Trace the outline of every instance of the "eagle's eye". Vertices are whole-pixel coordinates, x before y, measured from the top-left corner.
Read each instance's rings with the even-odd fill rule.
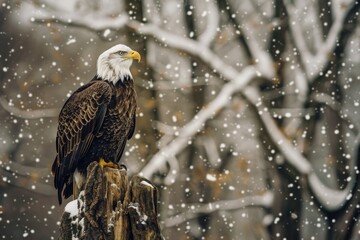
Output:
[[[127,53],[126,51],[118,51],[117,53],[122,56],[123,55]]]

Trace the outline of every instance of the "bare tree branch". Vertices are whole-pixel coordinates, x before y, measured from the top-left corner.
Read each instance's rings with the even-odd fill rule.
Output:
[[[324,208],[328,211],[335,211],[342,208],[347,201],[351,200],[352,196],[351,192],[356,182],[355,171],[356,170],[352,171],[352,176],[345,189],[341,190],[335,190],[327,187],[319,178],[314,171],[308,175],[309,186],[311,187],[313,193],[316,198]]]
[[[311,54],[306,45],[306,42],[298,21],[292,17],[296,15],[296,10],[289,0],[284,0],[285,5],[287,9],[289,18],[289,24],[293,40],[296,46],[299,51],[299,55],[300,59],[310,83],[314,81],[318,76],[325,68],[329,60],[330,55],[334,50],[339,39],[345,23],[344,21],[353,8],[358,8],[359,3],[355,0],[345,6],[339,2],[333,3],[338,5],[334,20],[328,35],[325,41],[321,45],[315,55]]]
[[[168,161],[170,169],[169,170],[169,174],[165,177],[164,182],[165,185],[170,185],[174,183],[175,183],[175,181],[179,172],[180,167],[179,166],[178,160],[174,157],[172,159],[171,157]]]
[[[313,190],[315,196],[322,205],[325,208],[330,211],[334,211],[342,207],[345,202],[352,199],[348,197],[355,183],[355,177],[352,177],[344,190],[335,190],[330,188],[323,184],[319,178],[315,173],[310,163],[290,142],[281,132],[265,106],[262,106],[261,96],[256,88],[252,87],[246,87],[243,93],[246,98],[252,105],[256,107],[259,116],[270,137],[281,153],[285,156],[285,160],[294,167],[295,167],[298,172],[308,177],[308,184]]]
[[[189,122],[183,127],[179,131],[179,135],[168,144],[161,149],[152,158],[144,168],[143,167],[142,174],[145,176],[149,177],[161,167],[166,162],[168,158],[174,156],[186,147],[191,138],[203,128],[206,121],[214,117],[220,110],[226,106],[231,99],[232,95],[240,90],[248,84],[256,75],[256,68],[252,66],[248,66],[232,81],[224,85],[221,91],[213,101],[212,101],[203,109]]]
[[[207,154],[209,162],[214,166],[218,165],[218,161],[220,158],[220,157],[217,146],[215,140],[211,137],[205,136],[200,138],[200,140]]]
[[[111,18],[98,16],[87,16],[88,20],[86,21],[82,20],[82,17],[75,17],[70,20],[72,21],[65,21],[58,17],[41,14],[33,18],[35,22],[44,24],[48,21],[69,26],[79,26],[94,31],[102,31],[108,29],[114,29],[118,30],[124,27],[129,27],[139,34],[152,36],[167,46],[186,52],[191,55],[199,58],[211,67],[219,72],[224,78],[230,80],[239,73],[232,67],[227,64],[207,47],[200,42],[189,39],[164,30],[158,26],[150,23],[144,24],[133,20],[129,20],[126,15],[122,15],[121,20],[113,22]],[[252,49],[256,58],[257,65],[259,69],[259,73],[270,80],[273,75],[274,70],[271,63],[271,58],[263,51],[256,44],[252,43]],[[96,26],[92,26],[92,22],[97,22]],[[69,15],[73,16],[74,14]]]
[[[30,109],[24,110],[20,109],[15,107],[15,106],[7,101],[4,97],[0,97],[0,105],[8,112],[13,116],[25,119],[29,119],[46,118],[53,118],[58,116],[59,109],[46,109],[28,110]]]
[[[248,207],[261,207],[268,208],[272,205],[274,197],[272,192],[268,191],[262,195],[256,196],[249,196],[238,199],[230,200],[225,200],[203,204],[196,204],[196,207],[187,211],[174,216],[170,217],[165,220],[166,227],[171,227],[176,226],[184,222],[188,221],[197,217],[201,214],[206,214],[213,213],[219,211],[230,211]]]
[[[306,174],[310,173],[312,169],[311,165],[305,157],[295,149],[288,139],[282,134],[278,127],[265,106],[263,106],[261,96],[258,91],[253,87],[247,87],[243,92],[244,95],[249,102],[254,106],[255,106],[258,112],[259,116],[273,141],[279,149],[284,155],[290,163],[292,165],[302,174]]]
[[[4,171],[6,171],[18,174],[18,175],[29,176],[35,176],[40,178],[50,176],[50,169],[48,168],[43,168],[27,166],[24,165],[13,161],[6,160],[2,160],[1,162],[0,160],[0,167],[4,169]]]
[[[205,46],[210,46],[211,43],[215,38],[218,32],[218,30],[217,32],[219,26],[220,18],[219,12],[215,3],[213,2],[216,0],[212,0],[207,3],[208,8],[207,12],[206,12],[202,14],[206,14],[207,20],[207,25],[204,32],[198,37],[199,42],[203,44]]]
[[[48,11],[50,10],[44,10],[40,8],[37,8],[36,16],[31,19],[32,22],[43,24],[54,23],[63,25],[68,26],[77,27],[97,32],[101,32],[108,29],[111,30],[117,30],[121,29],[125,27],[129,20],[128,15],[124,13],[114,18],[106,16],[100,16],[97,14],[85,14],[87,15],[71,12],[71,13],[59,10],[55,11],[57,16],[53,15],[56,14]]]
[[[359,126],[347,115],[342,115],[341,112],[341,103],[333,99],[334,98],[328,95],[329,94],[322,93],[312,94],[311,99],[312,99],[319,103],[321,103],[329,107],[335,112],[336,112],[341,119],[355,135],[358,135],[359,131]]]
[[[2,181],[7,182],[5,183],[10,184],[18,187],[23,188],[29,191],[48,196],[53,196],[53,187],[52,185],[39,182],[35,181],[30,181],[29,178],[30,177],[18,175],[5,171],[1,168],[0,171],[2,177]]]

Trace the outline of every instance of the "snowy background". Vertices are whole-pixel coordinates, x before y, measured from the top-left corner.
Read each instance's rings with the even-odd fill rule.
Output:
[[[58,114],[63,104],[72,92],[92,78],[96,72],[96,59],[101,52],[118,43],[125,44],[142,54],[142,62],[133,64],[132,71],[138,95],[137,126],[134,137],[128,144],[123,159],[130,174],[141,173],[157,185],[160,193],[160,222],[165,239],[360,239],[360,209],[358,140],[360,116],[360,41],[359,12],[360,4],[358,0],[276,0],[272,1],[260,0],[186,0],[182,1],[130,0],[66,0],[60,1],[40,0],[2,1],[0,10],[0,239],[57,239],[59,221],[65,205],[58,206],[50,168],[55,156],[55,139]]]

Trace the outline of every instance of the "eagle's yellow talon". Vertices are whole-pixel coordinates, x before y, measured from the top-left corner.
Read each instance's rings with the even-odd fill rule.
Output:
[[[107,167],[114,168],[118,168],[120,167],[116,164],[112,162],[106,162],[102,157],[99,162],[99,164],[102,168]]]

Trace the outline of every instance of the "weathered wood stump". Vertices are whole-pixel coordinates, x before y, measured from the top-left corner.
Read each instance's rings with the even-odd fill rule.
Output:
[[[59,240],[78,239],[94,239],[101,240],[105,239],[124,240],[163,239],[160,230],[157,219],[157,188],[149,181],[139,176],[133,176],[129,183],[126,169],[122,168],[118,169],[105,167],[104,169],[96,162],[90,164],[87,170],[88,174],[84,188],[76,199],[67,204],[61,220]]]

